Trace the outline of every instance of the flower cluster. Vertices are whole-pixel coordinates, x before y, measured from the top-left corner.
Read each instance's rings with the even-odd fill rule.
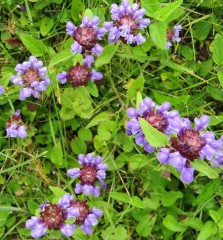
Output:
[[[22,121],[20,115],[21,111],[19,110],[18,109],[8,121],[7,121],[6,125],[6,129],[7,135],[8,137],[19,138],[23,138],[27,137],[27,128],[23,122]]]
[[[214,134],[208,131],[206,133],[202,130],[206,129],[209,123],[209,116],[203,115],[199,119],[195,118],[195,126],[196,127],[192,128],[191,123],[188,118],[181,118],[179,117],[172,121],[170,127],[171,131],[170,132],[175,135],[171,136],[170,141],[170,146],[165,148],[161,148],[157,156],[159,161],[164,164],[169,164],[178,170],[181,174],[181,180],[187,183],[191,183],[193,180],[194,169],[190,166],[190,162],[194,161],[195,159],[199,159],[203,160],[205,158],[211,161],[222,144],[220,140],[216,140]]]
[[[189,119],[185,118],[181,118],[176,110],[168,111],[170,107],[170,103],[166,102],[159,106],[154,103],[151,99],[147,97],[140,102],[138,110],[134,108],[128,108],[127,113],[128,117],[132,119],[126,123],[126,133],[129,135],[135,135],[135,140],[137,144],[144,147],[145,151],[150,152],[154,152],[156,149],[149,144],[144,135],[139,122],[139,118],[143,118],[155,128],[169,137],[169,145],[158,149],[157,157],[160,163],[165,164],[169,164],[180,172],[182,181],[188,184],[192,182],[194,178],[194,169],[190,163],[197,159],[205,160],[205,158],[210,161],[211,165],[214,167],[218,167],[223,165],[223,136],[220,140],[216,140],[214,133],[209,131],[205,131],[209,124],[210,117],[204,115],[199,118],[194,118],[195,125],[193,128]]]
[[[167,30],[166,35],[167,40],[166,45],[166,49],[169,50],[169,49],[172,45],[172,42],[180,42],[181,40],[181,38],[179,36],[181,29],[182,31],[182,27],[181,25],[177,25],[171,30]]]
[[[67,34],[71,36],[75,41],[71,46],[71,50],[73,54],[79,53],[83,54],[87,51],[91,51],[94,54],[100,55],[102,53],[103,49],[96,41],[101,40],[102,36],[106,33],[106,29],[104,27],[100,28],[98,27],[99,21],[99,17],[95,16],[91,19],[87,18],[89,17],[84,17],[82,20],[82,24],[78,27],[76,27],[73,23],[69,21],[66,25],[66,28]]]
[[[91,72],[90,72],[90,68],[94,61],[94,59],[92,56],[88,55],[83,61],[84,64],[82,65],[81,66],[78,62],[76,65],[69,68],[68,72],[63,71],[62,73],[57,74],[57,78],[60,82],[60,83],[64,84],[68,81],[70,81],[73,87],[78,86],[86,86],[89,79],[94,82],[96,80],[101,80],[103,76],[102,73],[98,72],[94,69],[91,70]]]
[[[47,75],[47,68],[43,67],[43,63],[42,61],[38,61],[36,57],[34,56],[30,56],[28,62],[24,62],[21,64],[17,64],[15,68],[18,74],[11,76],[11,80],[14,84],[19,85],[22,87],[22,88],[19,95],[20,100],[24,100],[28,97],[32,96],[36,98],[39,98],[41,92],[45,91],[48,85],[49,87],[50,83],[50,79]]]
[[[145,15],[145,9],[141,8],[140,10],[138,4],[134,4],[130,6],[129,1],[127,0],[122,0],[122,2],[120,6],[116,4],[112,4],[111,7],[111,11],[112,15],[111,17],[114,22],[106,22],[105,21],[104,26],[109,32],[109,34],[108,39],[109,43],[114,43],[118,41],[120,38],[124,43],[131,44],[136,43],[138,46],[146,41],[145,37],[143,37],[141,33],[138,33],[138,30],[144,30],[150,23],[150,19],[142,17]]]
[[[53,204],[44,202],[44,203],[40,205],[40,217],[35,217],[35,216],[30,219],[26,221],[26,226],[28,229],[32,229],[31,234],[33,238],[39,238],[46,234],[47,229],[52,230],[50,229],[57,230],[61,230],[62,234],[68,237],[72,236],[77,225],[80,225],[82,230],[87,234],[90,234],[92,231],[92,226],[95,226],[98,222],[98,218],[102,217],[102,211],[94,206],[93,209],[90,209],[86,202],[87,201],[74,200],[74,196],[67,193],[63,197],[59,199],[58,204]],[[67,224],[66,221],[68,219],[75,219],[73,224]]]
[[[94,158],[93,154],[87,154],[86,156],[82,154],[79,154],[78,158],[78,162],[82,165],[81,169],[77,168],[69,169],[67,173],[71,178],[76,178],[78,177],[80,179],[81,183],[76,184],[75,191],[75,193],[79,194],[83,191],[85,195],[89,195],[92,194],[95,196],[99,196],[100,194],[100,187],[95,184],[98,180],[99,181],[104,189],[106,188],[106,184],[103,180],[106,176],[107,164],[103,163],[102,162],[102,157],[98,156]]]
[[[155,148],[150,145],[147,141],[144,135],[140,126],[139,119],[139,118],[143,118],[155,128],[159,131],[165,134],[169,134],[169,129],[170,123],[172,120],[178,116],[178,112],[175,110],[169,111],[170,107],[171,107],[170,103],[166,102],[165,102],[161,105],[160,106],[155,104],[148,96],[139,103],[139,109],[131,108],[128,109],[127,112],[128,117],[132,119],[126,123],[126,127],[127,127],[126,131],[127,135],[135,135],[135,140],[137,144],[144,147],[145,151],[150,152],[150,153],[155,151]]]
[[[95,226],[98,222],[98,218],[100,218],[103,214],[101,210],[95,207],[91,210],[89,207],[86,200],[81,200],[75,199],[74,201],[74,196],[66,193],[63,197],[59,199],[58,204],[53,204],[44,202],[40,206],[40,217],[36,217],[34,216],[30,219],[26,221],[26,226],[28,229],[32,229],[31,232],[32,237],[37,238],[41,237],[46,234],[47,229],[52,230],[61,230],[62,234],[68,237],[72,236],[76,227],[79,225],[86,234],[90,234],[92,231],[92,226]],[[102,163],[102,157],[99,156],[95,157],[91,154],[84,155],[83,153],[78,156],[79,163],[83,165],[82,169],[75,168],[68,170],[68,175],[73,178],[78,177],[80,178],[82,184],[77,184],[75,190],[76,193],[79,194],[83,192],[87,195],[93,194],[95,196],[100,196],[100,188],[94,184],[99,181],[104,189],[106,186],[105,182],[102,179],[106,177],[105,170],[107,170],[107,164]],[[71,219],[73,223],[68,225],[67,221],[69,219]]]

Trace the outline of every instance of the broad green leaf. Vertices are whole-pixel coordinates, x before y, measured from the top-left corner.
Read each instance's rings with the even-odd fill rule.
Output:
[[[149,214],[145,216],[142,216],[140,221],[136,228],[137,233],[141,236],[146,237],[148,237],[150,235],[156,221],[157,217],[157,215],[156,214],[152,215],[154,214]]]
[[[20,37],[21,40],[25,46],[31,54],[37,57],[42,56],[44,55],[45,47],[45,45],[41,41],[36,39],[30,35],[25,34],[21,34]]]
[[[213,55],[213,59],[216,64],[220,66],[222,66],[223,64],[223,39],[222,34],[221,36],[218,32],[215,37],[214,44]]]
[[[106,112],[102,112],[100,113],[91,120],[86,127],[86,128],[90,128],[94,126],[98,125],[102,122],[110,120],[111,114],[110,112],[104,111]]]
[[[39,206],[40,205],[32,200],[28,200],[27,205],[30,212],[30,213],[35,214],[36,210]]]
[[[143,98],[142,97],[142,96],[141,92],[137,92],[136,103],[136,109],[139,109],[139,105]]]
[[[209,214],[216,224],[221,220],[221,215],[217,212],[213,210],[209,210]]]
[[[90,9],[86,9],[84,13],[84,16],[87,16],[90,20],[93,16],[93,14],[91,10]]]
[[[222,179],[216,178],[218,179],[211,180],[206,184],[201,192],[198,196],[196,200],[194,201],[193,202],[193,206],[197,206],[200,205],[205,204],[212,199],[214,195],[222,189],[221,180]]]
[[[160,3],[158,0],[149,0],[151,1],[145,0],[141,0],[142,7],[146,10],[146,15],[154,18],[157,16],[154,13],[158,11],[161,8]]]
[[[181,232],[185,230],[185,227],[180,223],[171,215],[167,215],[163,220],[162,223],[163,223],[165,227],[174,232]]]
[[[85,128],[82,128],[78,130],[78,135],[81,139],[85,141],[89,141],[92,140],[92,134],[90,130]]]
[[[204,226],[201,230],[198,236],[197,235],[197,240],[203,240],[210,239],[210,235],[211,236],[217,233],[217,228],[216,224],[211,221],[207,221],[209,222],[206,222]]]
[[[166,35],[167,27],[166,23],[162,22],[156,22],[158,23],[153,23],[149,26],[150,34],[151,37],[153,41],[159,49],[166,50]]]
[[[54,25],[54,20],[55,19],[46,17],[42,19],[40,25],[40,33],[43,35],[41,36],[46,36],[50,31],[53,27]]]
[[[194,38],[199,40],[201,41],[206,39],[210,31],[212,26],[212,22],[210,21],[214,21],[212,19],[208,19],[205,21],[200,21],[195,24],[194,25],[192,31],[193,29],[193,36]]]
[[[98,97],[99,93],[98,94],[98,89],[95,83],[91,81],[88,81],[88,86],[87,84],[86,88],[91,95],[95,97]]]
[[[210,116],[210,126],[215,126],[223,122],[223,115],[218,115],[220,116]]]
[[[172,13],[182,4],[183,0],[178,0],[180,1],[176,1],[172,3],[168,4],[164,7],[157,11],[156,14],[158,14],[160,16],[160,20],[164,21],[170,16],[171,16]]]
[[[58,143],[52,148],[50,156],[51,160],[51,162],[55,164],[56,165],[62,165],[63,163],[63,153],[62,148],[60,143]]]
[[[65,194],[66,194],[66,192],[60,188],[52,186],[49,186],[49,188],[53,193],[55,196],[60,198],[61,197]]]
[[[68,60],[72,58],[74,56],[71,53],[70,49],[67,49],[55,55],[51,60],[49,64],[49,67],[56,65],[60,63],[63,63]]]
[[[136,80],[132,79],[130,79],[130,82],[128,86],[127,95],[128,96],[130,100],[132,100],[136,99],[138,92],[142,92],[143,91],[145,79],[144,78],[141,74]]]
[[[174,205],[175,202],[179,199],[183,197],[183,195],[180,191],[174,192],[176,191],[169,191],[171,192],[167,192],[163,195],[162,200],[163,207],[164,206],[166,207]]]
[[[135,206],[133,207],[144,209],[145,208],[144,204],[140,198],[136,196],[132,197],[132,203],[131,201],[132,206]]]
[[[84,11],[85,7],[85,6],[82,1],[83,0],[72,0],[71,11],[71,15],[72,19],[76,22],[77,21],[79,21],[79,15]]]
[[[182,55],[185,59],[189,61],[193,60],[194,54],[193,53],[193,49],[186,45],[185,45],[181,47],[180,51]]]
[[[95,63],[95,67],[98,68],[105,64],[111,63],[110,62],[112,58],[116,52],[118,48],[118,46],[113,44],[110,44],[106,46],[103,51],[101,55],[96,59]]]
[[[97,131],[99,136],[100,136],[102,140],[107,141],[112,137],[112,132],[115,130],[116,126],[115,122],[110,120],[108,121],[103,122],[99,125],[98,126]]]
[[[62,106],[61,110],[60,111],[60,116],[62,120],[67,121],[65,120],[70,120],[74,118],[75,112],[73,109]]]
[[[222,88],[223,88],[223,71],[218,71],[217,73],[218,79],[220,83]]]
[[[130,204],[131,202],[131,197],[126,193],[122,193],[113,191],[113,192],[110,193],[110,197],[116,200],[116,201]]]
[[[220,89],[216,87],[210,86],[208,87],[207,88],[207,92],[209,92],[212,97],[216,100],[223,101],[223,89]]]
[[[129,162],[128,160],[129,164],[128,162],[129,171],[132,171],[137,170],[143,167],[148,164],[148,157],[146,155],[142,154],[138,154],[134,155],[130,157],[129,158]]]
[[[182,224],[186,227],[190,227],[198,231],[200,231],[204,224],[203,223],[201,219],[200,218],[190,217],[188,218],[187,218],[181,221]]]
[[[191,162],[191,166],[195,168],[198,172],[200,172],[206,176],[211,179],[214,179],[219,177],[218,173],[214,170],[214,168],[208,165],[205,161],[200,160],[196,160],[193,162]]]
[[[81,153],[85,154],[87,149],[87,147],[83,139],[82,141],[82,138],[78,137],[77,137],[73,139],[70,144],[72,151],[76,154],[81,154]]]
[[[150,124],[144,119],[143,118],[139,118],[140,125],[144,135],[145,135],[146,140],[148,141],[151,146],[155,147],[159,147],[168,145],[168,137],[164,134],[159,131]]]
[[[104,230],[102,234],[102,236],[101,234],[103,240],[126,240],[128,239],[128,235],[126,229],[122,226],[119,226],[115,227],[110,227]]]

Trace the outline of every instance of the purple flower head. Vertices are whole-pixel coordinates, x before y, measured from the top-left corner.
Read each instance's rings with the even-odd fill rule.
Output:
[[[217,140],[212,132],[201,132],[208,126],[209,122],[209,117],[203,114],[199,119],[195,118],[195,127],[193,128],[189,119],[177,117],[170,122],[169,131],[173,134],[170,139],[170,146],[165,148],[161,148],[157,156],[160,163],[165,164],[169,164],[178,170],[181,174],[181,180],[188,184],[193,181],[193,176],[194,170],[189,163],[200,158],[202,161],[205,157],[214,164],[213,162],[217,152],[221,145],[221,141]]]
[[[86,52],[86,51],[90,51],[94,54],[100,55],[103,50],[101,46],[97,44],[98,40],[101,40],[102,36],[106,33],[106,29],[104,27],[100,28],[98,27],[99,21],[99,17],[95,16],[91,19],[87,18],[89,17],[84,17],[82,20],[82,24],[78,27],[75,26],[72,22],[68,22],[66,25],[66,29],[67,33],[68,34],[75,40],[74,44],[71,45],[71,52],[74,54],[78,53],[78,52],[82,54]]]
[[[127,110],[127,114],[131,121],[127,121],[126,126],[127,127],[126,132],[129,136],[131,135],[135,135],[135,140],[137,144],[144,147],[145,151],[150,152],[154,152],[155,148],[150,145],[147,141],[141,129],[139,121],[139,118],[143,118],[155,128],[159,131],[163,133],[168,135],[169,133],[169,126],[171,121],[178,116],[178,112],[175,110],[169,111],[170,107],[171,107],[170,103],[166,102],[165,102],[161,105],[160,106],[155,104],[149,97],[147,97],[141,101],[139,105],[139,109],[138,110],[134,108],[130,108]]]
[[[48,85],[49,87],[50,83],[50,79],[47,75],[47,71],[46,67],[43,67],[43,63],[42,61],[38,61],[36,57],[34,56],[30,56],[28,62],[24,62],[21,64],[17,64],[15,69],[18,73],[15,75],[11,76],[11,80],[14,84],[19,85],[22,87],[22,88],[19,95],[20,100],[24,100],[28,97],[32,96],[36,98],[39,98],[41,92],[45,91]]]
[[[112,4],[111,7],[112,18],[115,22],[106,22],[105,21],[104,26],[109,32],[108,40],[110,43],[114,43],[121,39],[124,43],[131,44],[135,43],[135,44],[139,45],[146,41],[146,40],[142,35],[138,33],[138,30],[144,30],[150,23],[150,19],[142,17],[146,14],[144,9],[139,9],[139,8],[138,4],[134,4],[130,6],[129,1],[127,0],[122,0],[122,2],[120,6],[116,4]]]
[[[96,182],[100,182],[103,188],[107,187],[106,186],[104,181],[103,180],[106,176],[107,164],[103,163],[102,164],[102,159],[100,156],[94,157],[93,154],[87,154],[86,156],[82,154],[79,154],[78,157],[79,161],[78,161],[82,166],[82,168],[77,168],[69,169],[67,173],[71,178],[79,178],[81,182],[81,183],[76,184],[75,191],[75,193],[79,194],[83,192],[87,195],[93,194],[95,196],[99,196],[100,194],[100,190],[99,186],[96,185]]]
[[[181,40],[180,36],[179,38],[180,32],[182,30],[182,26],[181,25],[177,25],[171,30],[167,30],[166,35],[167,41],[166,46],[166,50],[167,50],[172,46],[172,42],[180,42]]]
[[[64,71],[61,73],[57,74],[57,78],[60,83],[64,84],[68,81],[70,81],[73,87],[80,86],[86,86],[88,81],[90,80],[93,82],[96,80],[101,80],[103,76],[102,73],[98,72],[97,72],[93,69],[90,68],[93,63],[94,59],[92,56],[88,56],[83,60],[84,64],[82,65],[81,66],[78,62],[75,66],[70,67],[67,73]]]
[[[4,89],[2,85],[0,85],[0,95],[4,93]]]
[[[26,221],[26,226],[28,229],[32,229],[31,233],[32,237],[36,238],[40,238],[42,236],[46,234],[46,230],[49,229],[58,230],[60,229],[63,234],[68,237],[72,235],[74,230],[76,226],[75,224],[66,224],[65,222],[68,217],[67,216],[67,209],[62,206],[59,204],[52,204],[44,202],[44,203],[40,205],[40,210],[41,210],[39,218],[35,217],[33,217],[30,219]],[[69,204],[68,207],[70,206]]]
[[[6,132],[8,137],[20,138],[24,138],[27,137],[27,128],[23,122],[22,121],[20,115],[20,110],[17,110],[9,120],[7,121],[6,126]]]

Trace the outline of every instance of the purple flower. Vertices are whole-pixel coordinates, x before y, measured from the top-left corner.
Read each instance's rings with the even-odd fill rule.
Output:
[[[69,34],[75,40],[74,44],[71,45],[71,51],[73,54],[80,53],[85,53],[86,51],[90,51],[94,54],[100,55],[103,50],[103,48],[99,45],[97,43],[98,40],[101,40],[102,36],[106,33],[106,29],[104,27],[100,28],[98,27],[99,21],[99,17],[95,16],[91,19],[87,18],[89,17],[84,17],[82,20],[82,24],[78,27],[75,26],[72,22],[68,22],[66,25],[66,30],[68,35]]]
[[[95,183],[99,181],[104,189],[106,186],[104,181],[103,180],[106,176],[107,164],[103,163],[102,164],[102,159],[100,156],[94,157],[93,154],[87,154],[86,156],[82,154],[79,154],[78,157],[79,161],[78,161],[82,166],[82,168],[77,168],[69,169],[67,173],[71,178],[79,178],[81,182],[81,183],[76,184],[75,191],[75,193],[79,194],[83,192],[84,192],[85,195],[89,195],[92,194],[95,196],[99,196],[100,194],[100,188]]]
[[[4,92],[4,88],[1,84],[0,86],[0,94],[3,94]]]
[[[180,42],[181,40],[181,38],[179,36],[181,29],[182,31],[182,27],[181,25],[177,25],[171,30],[167,30],[166,35],[167,40],[166,45],[166,50],[167,50],[172,46],[172,42]]]
[[[34,56],[30,56],[28,62],[24,62],[21,64],[17,64],[15,68],[18,74],[11,76],[11,80],[14,84],[19,85],[22,87],[22,88],[19,95],[20,100],[24,100],[28,97],[32,96],[36,98],[39,98],[41,92],[45,91],[48,85],[49,87],[50,83],[50,79],[47,75],[47,68],[43,67],[43,63],[42,61],[38,61],[36,57]]]
[[[165,102],[161,105],[160,106],[155,104],[149,97],[147,97],[141,101],[139,105],[139,109],[132,108],[132,107],[127,110],[127,114],[130,119],[131,117],[131,120],[126,122],[126,127],[127,127],[126,131],[127,135],[135,135],[135,140],[137,144],[144,147],[145,151],[150,152],[154,152],[155,148],[150,145],[147,141],[141,129],[139,121],[139,118],[143,118],[155,128],[159,131],[163,133],[168,135],[169,133],[169,126],[171,121],[178,116],[178,112],[175,110],[169,111],[170,107],[171,107],[170,103],[166,102]]]
[[[157,155],[159,161],[163,164],[169,164],[178,170],[181,174],[181,180],[188,184],[192,182],[193,178],[194,170],[190,163],[196,159],[204,160],[204,158],[210,160],[212,165],[216,164],[218,152],[220,153],[220,147],[223,143],[219,140],[216,140],[214,134],[211,132],[201,132],[208,126],[209,122],[209,116],[204,115],[197,119],[194,120],[195,124],[194,129],[191,125],[191,123],[188,118],[183,118],[177,117],[170,122],[169,129],[169,133],[173,134],[170,139],[170,146],[160,149]]]
[[[130,6],[129,1],[127,0],[122,0],[122,2],[120,6],[116,4],[112,4],[111,7],[112,18],[115,22],[106,22],[105,21],[104,26],[109,32],[109,34],[108,39],[109,43],[114,43],[121,39],[124,43],[131,44],[135,43],[139,45],[145,42],[146,40],[139,32],[138,34],[138,30],[144,30],[150,23],[150,19],[142,17],[146,14],[144,9],[139,9],[139,8],[138,4],[134,4]]]
[[[13,115],[7,122],[6,127],[7,125],[6,132],[8,137],[19,138],[23,138],[27,137],[27,128],[22,121],[20,115],[21,111],[19,110],[17,110]]]
[[[93,82],[96,80],[101,80],[103,77],[102,73],[94,71],[96,70],[94,69],[90,69],[90,68],[94,61],[94,59],[93,57],[88,55],[83,61],[85,63],[82,65],[81,66],[78,62],[76,65],[69,68],[68,72],[67,74],[64,70],[62,73],[57,74],[57,78],[60,83],[64,84],[68,81],[70,81],[73,87],[79,86],[83,86],[87,85],[87,82],[91,79],[92,83]]]

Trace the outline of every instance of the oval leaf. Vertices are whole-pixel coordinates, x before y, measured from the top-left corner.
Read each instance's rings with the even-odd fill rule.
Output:
[[[145,135],[146,140],[148,141],[151,146],[155,147],[159,147],[168,145],[168,137],[164,134],[159,131],[150,124],[144,119],[143,118],[139,118],[140,125],[144,135]]]

